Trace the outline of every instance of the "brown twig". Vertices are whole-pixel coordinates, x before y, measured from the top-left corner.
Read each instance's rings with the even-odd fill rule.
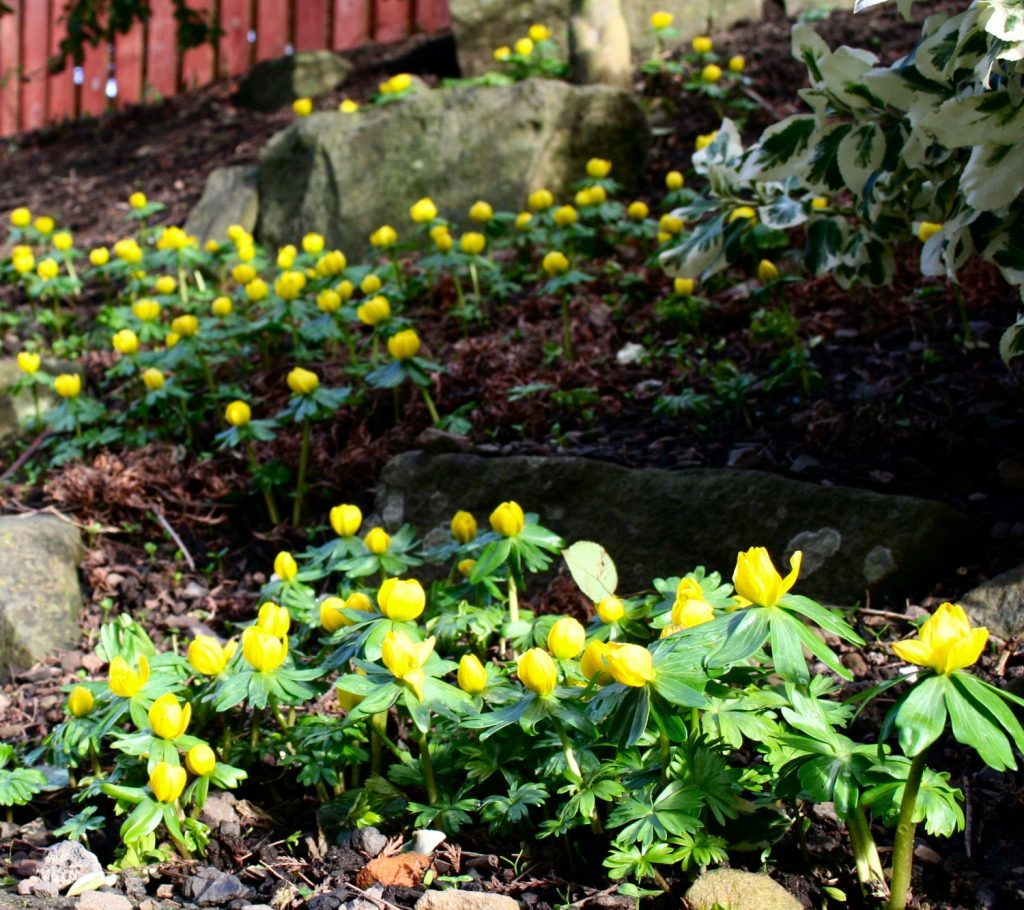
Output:
[[[190,569],[194,572],[196,571],[196,565],[188,549],[182,540],[158,508],[152,507],[151,511],[163,528],[171,537],[178,547]]]
[[[30,460],[43,443],[52,434],[52,428],[49,427],[34,439],[32,443],[25,449],[5,472],[0,477],[0,483],[6,482],[10,477],[14,476],[27,461]]]

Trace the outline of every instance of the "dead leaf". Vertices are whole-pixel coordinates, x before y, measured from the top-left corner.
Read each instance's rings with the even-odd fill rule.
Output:
[[[359,887],[365,889],[376,883],[386,886],[416,887],[421,884],[425,872],[429,867],[431,862],[429,857],[418,853],[405,853],[393,856],[382,856],[370,861],[357,875],[356,882]]]

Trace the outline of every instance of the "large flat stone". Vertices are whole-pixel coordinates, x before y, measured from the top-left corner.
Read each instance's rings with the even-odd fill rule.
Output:
[[[575,87],[559,81],[532,79],[501,87],[467,86],[430,92],[360,114],[320,113],[300,120],[273,138],[265,150],[260,169],[259,238],[270,247],[295,241],[309,230],[325,234],[328,245],[356,255],[366,249],[370,232],[389,222],[402,234],[413,230],[408,208],[420,197],[431,196],[443,217],[460,221],[475,200],[484,198],[497,209],[519,211],[529,192],[542,186],[562,195],[585,174],[586,161],[594,155],[612,160],[615,178],[628,185],[638,177],[650,139],[644,111],[629,93],[604,86]]]
[[[804,550],[804,567],[796,591],[837,604],[862,602],[867,591],[904,594],[948,574],[950,559],[963,550],[972,532],[972,523],[946,504],[847,488],[812,485],[761,472],[720,469],[681,470],[631,469],[586,459],[519,457],[489,459],[472,455],[411,452],[396,457],[385,468],[378,488],[377,507],[389,527],[409,522],[423,532],[446,526],[456,509],[470,509],[485,528],[490,511],[503,500],[514,499],[570,542],[588,538],[604,545],[618,566],[623,592],[648,589],[653,578],[682,574],[701,564],[730,578],[739,550],[766,545],[781,570],[794,549]]]

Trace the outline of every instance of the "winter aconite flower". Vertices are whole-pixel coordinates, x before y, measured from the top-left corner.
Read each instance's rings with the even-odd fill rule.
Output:
[[[54,389],[59,396],[66,399],[75,398],[81,393],[82,385],[82,378],[77,374],[60,374],[54,380]]]
[[[473,515],[466,511],[458,510],[450,521],[450,530],[452,535],[455,540],[462,544],[466,544],[472,541],[475,537],[477,533],[477,523]]]
[[[744,56],[740,55],[733,55],[727,63],[729,71],[735,74],[741,74],[745,69],[746,62]]]
[[[733,583],[737,594],[746,601],[764,607],[773,607],[792,588],[797,579],[802,561],[802,551],[795,551],[790,560],[791,572],[784,579],[776,570],[766,549],[762,547],[755,547],[738,554],[737,561],[733,576]]]
[[[143,383],[148,391],[158,391],[164,387],[165,383],[165,376],[160,370],[154,367],[150,367],[143,371],[141,376]]]
[[[127,356],[137,353],[139,346],[139,340],[135,332],[130,329],[123,329],[115,333],[112,339],[112,345],[116,351]]]
[[[410,211],[411,220],[416,223],[428,223],[432,221],[437,217],[438,213],[436,206],[429,197],[423,197],[411,206]]]
[[[699,54],[708,54],[712,49],[713,45],[712,38],[705,36],[697,36],[692,41],[692,47],[695,52]]]
[[[233,305],[231,299],[225,296],[219,296],[212,301],[211,306],[211,311],[212,315],[218,318],[225,318],[231,314],[233,310]]]
[[[924,221],[920,223],[917,229],[917,237],[922,243],[927,241],[933,236],[942,230],[944,224]]]
[[[197,673],[206,676],[216,676],[223,672],[227,666],[236,649],[236,642],[232,640],[223,646],[215,637],[204,635],[198,635],[190,642],[187,652],[187,658],[190,665]]]
[[[775,281],[779,278],[779,271],[776,265],[771,261],[767,259],[763,259],[758,263],[757,270],[757,276],[760,283],[765,284]]]
[[[352,99],[343,99],[339,105],[339,112],[348,114],[355,113],[359,110],[359,103]]]
[[[123,657],[115,655],[110,664],[108,678],[108,684],[112,693],[117,696],[128,698],[135,696],[145,685],[150,675],[149,663],[145,656],[139,656],[138,671],[131,667]]]
[[[625,613],[625,608],[621,600],[613,595],[604,598],[596,604],[596,612],[603,623],[612,624],[617,622],[622,619]]]
[[[388,338],[387,345],[389,353],[397,360],[404,361],[415,357],[419,350],[421,342],[415,330],[411,329],[405,329]]]
[[[717,136],[718,131],[716,130],[706,134],[699,134],[695,141],[695,150],[700,151],[712,144]]]
[[[380,527],[374,527],[368,531],[364,538],[364,543],[369,552],[375,555],[383,555],[389,549],[391,541],[390,537],[384,529]]]
[[[642,687],[654,679],[653,659],[649,650],[639,645],[633,644],[609,643],[604,659],[611,675],[615,681],[629,687]]]
[[[159,317],[162,308],[159,302],[151,298],[141,298],[132,304],[132,314],[142,322],[150,322],[155,321]]]
[[[199,330],[199,323],[197,318],[191,314],[185,314],[179,316],[172,320],[171,327],[172,331],[181,337],[186,338],[195,336]]]
[[[559,251],[550,251],[544,257],[542,264],[542,268],[549,277],[554,277],[568,271],[569,267],[569,261],[566,255]]]
[[[313,99],[308,98],[300,98],[293,101],[292,107],[295,114],[300,117],[309,117],[313,111]]]
[[[642,221],[648,217],[649,213],[649,208],[647,204],[641,201],[634,201],[627,207],[627,217],[635,221]]]
[[[350,504],[342,504],[331,508],[329,518],[332,528],[339,537],[352,537],[357,533],[362,523],[363,517],[360,507]]]
[[[148,199],[144,193],[137,191],[129,195],[129,206],[134,210],[145,208],[148,203]]]
[[[524,513],[520,505],[514,501],[506,501],[497,506],[488,518],[492,528],[496,533],[506,537],[514,537],[522,531],[525,525],[525,518]]]
[[[708,64],[702,69],[701,76],[702,81],[709,83],[713,83],[717,82],[721,79],[722,73],[721,67],[716,64]]]
[[[422,642],[414,642],[401,630],[392,630],[386,634],[381,646],[381,659],[385,666],[396,678],[408,684],[413,690],[418,700],[423,702],[423,693],[422,689],[425,679],[423,667],[434,651],[435,638],[431,637]]]
[[[595,680],[601,684],[611,681],[612,678],[605,663],[604,658],[608,651],[608,643],[595,639],[588,643],[580,660],[580,669],[584,677],[589,681]]]
[[[471,695],[479,694],[486,688],[488,679],[486,670],[477,657],[473,654],[464,654],[458,663],[457,682],[461,689]]]
[[[173,693],[166,693],[155,700],[149,710],[148,715],[150,726],[155,736],[172,741],[177,739],[184,734],[190,721],[192,712],[191,705],[186,702],[183,708]]]
[[[295,395],[311,395],[319,386],[319,377],[313,372],[300,367],[295,367],[288,373],[286,381],[289,388]]]
[[[586,171],[588,176],[592,178],[599,179],[607,177],[612,168],[612,163],[609,159],[593,158],[586,163]]]
[[[554,198],[552,192],[543,188],[531,192],[528,197],[528,205],[530,209],[536,212],[544,211],[550,208],[554,203]]]
[[[375,326],[387,320],[391,315],[391,310],[389,302],[385,296],[377,295],[366,301],[357,308],[356,314],[358,319],[366,325]]]
[[[72,689],[67,701],[67,710],[74,717],[79,718],[88,715],[93,710],[95,702],[94,697],[88,689],[81,685],[77,685]]]
[[[517,40],[514,44],[514,49],[516,54],[522,56],[528,56],[534,51],[534,42],[528,37],[524,37]]]
[[[547,40],[551,37],[551,31],[545,24],[532,24],[528,30],[528,35],[531,40],[537,43]]]
[[[972,628],[971,621],[962,606],[945,602],[919,628],[917,638],[895,643],[892,647],[897,656],[908,663],[932,669],[937,673],[947,675],[957,670],[971,666],[979,659],[985,648],[989,633],[986,627]]]
[[[287,582],[293,581],[298,573],[298,567],[294,558],[290,552],[282,551],[276,555],[274,562],[274,572],[282,581]]]
[[[186,766],[196,777],[203,777],[213,772],[216,766],[216,756],[212,748],[205,743],[199,743],[192,747],[186,755]]]
[[[10,216],[10,222],[13,227],[20,228],[28,227],[32,220],[31,210],[26,207],[18,207],[11,211]]]
[[[576,210],[571,205],[565,205],[558,208],[553,215],[556,226],[560,227],[567,227],[576,223],[578,216]]]
[[[650,20],[651,27],[656,31],[660,31],[670,27],[674,20],[674,15],[666,11],[656,11],[651,15]]]
[[[288,647],[287,638],[278,638],[258,626],[246,628],[242,635],[242,653],[246,661],[258,672],[269,672],[278,668],[284,661],[287,655]]]
[[[342,612],[346,609],[359,610],[367,613],[372,612],[372,605],[366,596],[358,592],[351,595],[348,601],[340,597],[332,596],[325,598],[319,606],[319,617],[321,625],[327,632],[332,633],[344,626],[352,625],[354,621]]]
[[[247,402],[240,400],[231,401],[226,407],[225,412],[225,420],[230,426],[237,427],[247,426],[251,419],[251,407]]]
[[[382,613],[390,619],[401,622],[407,622],[417,619],[423,612],[426,602],[425,592],[420,582],[414,579],[406,579],[388,578],[381,586],[377,594],[377,601]]]
[[[26,351],[22,351],[18,353],[16,360],[18,367],[22,372],[28,375],[34,374],[39,370],[41,363],[40,355],[36,353]]]
[[[472,255],[478,255],[483,252],[486,246],[486,238],[482,233],[476,232],[466,232],[460,238],[460,249],[465,253]]]
[[[550,695],[554,690],[557,680],[557,669],[551,656],[545,651],[539,648],[532,648],[519,657],[517,664],[517,675],[524,686],[539,695],[544,696]]]
[[[396,230],[390,225],[383,225],[371,234],[369,239],[372,246],[379,248],[387,248],[394,245],[398,240],[398,235]]]
[[[149,787],[156,799],[162,803],[173,803],[177,801],[184,789],[187,779],[186,770],[180,766],[161,761],[155,767],[149,779]]]
[[[692,295],[695,288],[695,281],[691,278],[686,278],[678,277],[674,279],[673,286],[674,293],[683,297],[688,297]]]
[[[560,617],[552,626],[547,637],[547,648],[557,659],[568,660],[575,658],[584,649],[586,634],[586,630],[579,621],[572,617]]]
[[[286,608],[275,603],[268,601],[261,605],[258,612],[257,627],[277,638],[285,638],[290,628],[291,620],[290,614]]]

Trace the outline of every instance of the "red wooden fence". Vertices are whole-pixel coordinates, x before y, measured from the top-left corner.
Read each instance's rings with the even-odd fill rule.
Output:
[[[240,75],[256,62],[296,50],[322,49],[347,50],[372,42],[394,42],[415,33],[442,30],[450,25],[447,0],[190,0],[191,8],[204,11],[223,31],[215,46],[209,44],[182,54],[178,52],[173,0],[151,0],[152,13],[146,25],[137,24],[127,35],[119,35],[113,45],[88,48],[81,68],[69,63],[62,72],[49,74],[47,66],[64,34],[63,14],[68,0],[6,0],[16,12],[0,17],[0,135],[32,130],[84,114],[95,115],[141,101],[154,100],[225,77]]]

